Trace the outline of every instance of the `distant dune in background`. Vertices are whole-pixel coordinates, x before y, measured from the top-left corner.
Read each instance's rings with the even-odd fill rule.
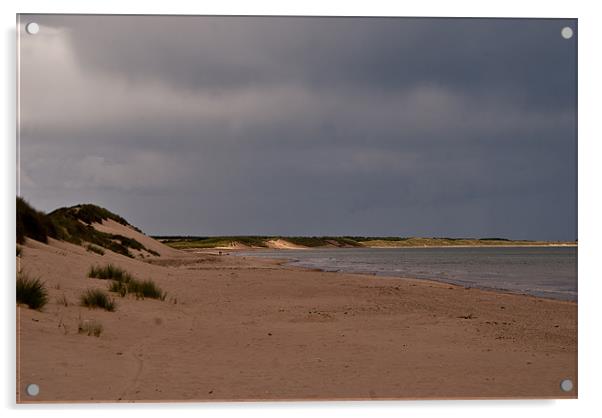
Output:
[[[284,236],[234,236],[200,237],[154,236],[154,238],[171,247],[179,249],[200,248],[233,249],[247,249],[258,248],[281,249],[326,248],[411,248],[434,247],[479,247],[538,246],[576,246],[577,242],[557,241],[515,240],[501,238],[432,238],[410,237],[369,237],[347,236],[322,236],[318,237],[300,236],[296,237]]]

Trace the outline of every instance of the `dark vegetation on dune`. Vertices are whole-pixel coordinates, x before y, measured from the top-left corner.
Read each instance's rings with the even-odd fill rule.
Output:
[[[123,269],[111,264],[102,267],[98,266],[92,266],[88,273],[89,277],[112,281],[109,287],[109,291],[117,293],[124,297],[128,294],[132,294],[139,298],[150,298],[164,300],[167,294],[151,280],[139,280]]]
[[[126,226],[130,224],[122,217],[113,213],[106,209],[92,204],[83,204],[68,208],[60,208],[50,213],[50,215],[60,213],[72,213],[76,218],[89,225],[93,223],[100,223],[105,220],[110,219]]]
[[[110,219],[122,224],[133,228],[140,232],[140,230],[132,226],[123,218],[101,207],[90,204],[77,205],[72,207],[58,209],[48,214],[38,211],[29,205],[24,199],[17,197],[17,242],[22,245],[27,237],[44,243],[48,243],[48,237],[80,245],[86,243],[93,244],[97,247],[86,247],[90,251],[100,253],[100,247],[130,257],[134,257],[129,249],[146,251],[154,255],[159,255],[154,251],[148,250],[141,243],[134,239],[117,234],[110,234],[96,230],[91,224],[100,223],[104,220]]]
[[[18,304],[26,304],[29,308],[39,310],[48,302],[48,294],[43,282],[37,278],[31,278],[22,272],[17,275],[16,290],[16,300]]]
[[[300,236],[296,237],[272,236],[235,236],[213,237],[205,237],[187,236],[183,237],[173,236],[156,236],[152,238],[155,238],[175,248],[210,248],[222,246],[227,246],[233,243],[237,243],[251,247],[255,247],[264,248],[268,247],[267,241],[271,240],[282,239],[297,245],[301,245],[309,247],[331,246],[344,247],[357,247],[361,245],[350,237],[304,237]]]
[[[29,205],[24,199],[17,197],[16,204],[16,221],[17,243],[21,244],[25,244],[25,238],[28,237],[47,244],[48,235],[52,237],[55,233],[55,228],[52,222],[48,216],[42,212],[36,210]]]
[[[233,242],[237,242],[244,245],[255,247],[267,247],[267,244],[265,242],[266,237],[256,236],[232,236],[228,237],[200,237],[199,239],[185,240],[186,241],[194,241],[201,246],[207,247],[209,248],[219,246],[226,246]]]
[[[503,238],[499,238],[494,237],[490,238],[481,238],[478,240],[485,241],[510,241],[509,239]]]
[[[387,236],[383,237],[375,236],[252,236],[230,236],[214,237],[192,236],[154,236],[154,238],[174,248],[182,249],[191,248],[204,248],[225,247],[235,243],[257,248],[264,248],[269,246],[268,241],[280,239],[296,245],[313,248],[322,247],[337,247],[341,248],[362,247],[424,247],[447,246],[487,246],[514,245],[518,246],[539,245],[546,245],[551,243],[543,241],[513,240],[502,238],[462,238],[440,237],[403,237]]]
[[[123,297],[131,294],[140,299],[148,298],[157,299],[163,301],[166,297],[166,293],[161,290],[152,280],[146,280],[140,281],[133,278],[127,281],[112,281],[109,287],[109,291],[118,293]]]
[[[132,277],[128,272],[121,268],[112,264],[108,264],[103,267],[97,266],[91,266],[87,276],[91,278],[96,278],[104,280],[129,281]]]
[[[330,246],[345,247],[358,247],[362,245],[353,237],[294,237],[278,237],[279,239],[283,239],[294,244],[299,245],[310,247]]]
[[[146,251],[152,255],[158,257],[161,255],[156,251],[147,248]]]
[[[81,305],[86,307],[93,308],[99,308],[104,309],[110,312],[115,311],[116,307],[114,300],[108,297],[102,290],[96,289],[90,289],[81,294],[80,301]]]

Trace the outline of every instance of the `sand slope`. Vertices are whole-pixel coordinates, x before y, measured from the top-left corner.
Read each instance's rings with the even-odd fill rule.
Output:
[[[126,237],[135,239],[145,247],[158,253],[162,256],[173,256],[177,254],[177,251],[154,239],[140,232],[129,226],[121,224],[111,219],[107,219],[100,223],[91,224],[95,229],[101,232],[122,235]],[[136,251],[132,250],[130,251],[134,252]],[[149,255],[147,252],[145,255]]]
[[[433,282],[296,270],[283,267],[272,261],[167,250],[133,233],[129,235],[163,254],[147,262],[108,252],[102,257],[75,245],[51,240],[48,245],[29,240],[22,250],[21,269],[45,280],[51,300],[41,313],[18,306],[18,401],[23,402],[56,401],[331,399],[563,397],[576,397],[576,389],[569,394],[559,391],[560,379],[577,377],[577,304],[461,288]],[[90,265],[117,264],[142,279],[150,278],[169,293],[165,301],[116,297],[118,308],[114,313],[78,307],[78,297],[86,288],[106,288],[107,282],[85,277]],[[99,338],[78,334],[77,329],[81,320],[100,321],[105,329]],[[23,391],[28,383],[40,384],[40,396],[31,399]],[[101,226],[125,234],[123,229],[109,223]]]
[[[274,240],[270,240],[266,241],[268,248],[275,249],[307,249],[308,247],[300,245],[295,244],[283,239],[272,239]]]

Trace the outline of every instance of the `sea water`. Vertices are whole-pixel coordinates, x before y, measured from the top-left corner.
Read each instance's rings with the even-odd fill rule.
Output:
[[[446,248],[389,248],[385,249],[365,248],[309,249],[299,250],[257,250],[239,253],[239,255],[289,259],[288,265],[331,271],[371,274],[375,275],[435,280],[463,286],[506,291],[562,300],[577,300],[577,247],[480,247],[460,248],[448,247]]]

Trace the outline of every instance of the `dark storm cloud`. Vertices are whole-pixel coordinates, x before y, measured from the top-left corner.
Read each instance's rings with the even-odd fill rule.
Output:
[[[22,194],[47,209],[88,199],[109,206],[151,233],[246,234],[350,234],[504,236],[519,238],[576,239],[576,89],[575,40],[562,40],[559,29],[575,21],[546,20],[297,18],[35,16],[42,27],[41,35],[22,38]]]
[[[95,17],[70,24],[76,34],[72,39],[76,55],[83,67],[90,71],[110,71],[119,76],[133,80],[150,77],[187,89],[204,88],[210,89],[237,88],[252,85],[297,82],[301,84],[330,89],[336,88],[353,89],[364,87],[389,90],[420,83],[436,83],[450,85],[484,95],[493,90],[498,92],[510,89],[509,94],[523,94],[525,98],[540,102],[552,98],[570,99],[574,87],[575,65],[565,57],[574,52],[573,45],[556,35],[565,22],[553,20],[404,19],[384,18],[372,19],[350,18],[298,18],[198,17],[190,18],[138,17]]]

